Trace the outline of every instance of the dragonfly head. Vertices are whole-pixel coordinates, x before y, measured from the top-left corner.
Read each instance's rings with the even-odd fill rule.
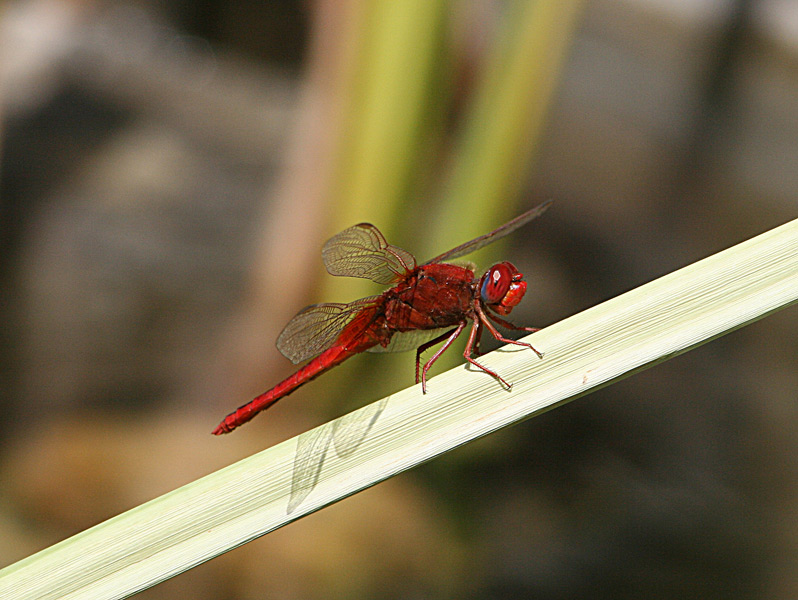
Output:
[[[482,277],[479,284],[481,301],[492,310],[500,315],[508,315],[521,300],[526,292],[527,284],[523,279],[523,275],[510,262],[502,262],[491,267]]]

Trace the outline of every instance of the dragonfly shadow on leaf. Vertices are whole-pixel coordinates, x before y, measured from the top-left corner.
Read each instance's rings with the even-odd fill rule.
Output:
[[[317,485],[331,441],[338,458],[345,459],[351,456],[360,446],[377,420],[387,404],[387,398],[300,435],[298,439],[293,471],[291,489],[287,510],[287,514],[291,514],[304,501]]]

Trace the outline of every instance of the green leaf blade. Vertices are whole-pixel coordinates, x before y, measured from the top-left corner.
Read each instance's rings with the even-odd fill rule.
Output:
[[[506,347],[479,359],[514,384],[509,393],[487,374],[462,365],[430,380],[427,396],[416,385],[266,450],[125,513],[0,571],[0,598],[124,598],[290,522],[479,437],[579,397],[798,302],[798,224],[798,219],[564,320],[528,337],[546,355],[542,361],[525,348]],[[297,466],[316,465],[297,479]]]

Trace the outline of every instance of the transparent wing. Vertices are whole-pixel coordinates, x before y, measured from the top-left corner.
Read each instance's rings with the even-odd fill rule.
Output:
[[[446,331],[451,330],[455,327],[449,327],[447,328],[441,328],[425,330],[415,330],[404,332],[398,332],[394,333],[388,346],[384,347],[378,345],[368,349],[367,352],[402,352],[416,349],[425,343],[443,334]]]
[[[428,261],[423,264],[439,263],[463,256],[469,253],[477,250],[504,237],[542,214],[546,211],[551,204],[553,200],[548,200],[520,215],[489,233],[478,237],[470,241],[460,245]]]
[[[334,344],[342,330],[361,312],[365,309],[371,307],[380,296],[371,296],[347,304],[329,303],[312,305],[305,308],[296,315],[286,326],[277,339],[277,347],[281,353],[295,364],[303,362],[320,354]]]
[[[328,272],[333,275],[365,278],[381,284],[390,284],[398,281],[415,268],[416,264],[413,256],[405,250],[388,244],[381,232],[374,226],[368,223],[361,223],[345,230],[331,238],[325,245],[322,251],[323,261]]]

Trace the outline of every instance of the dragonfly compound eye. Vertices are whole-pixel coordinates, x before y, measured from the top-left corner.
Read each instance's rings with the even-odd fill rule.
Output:
[[[484,277],[480,291],[483,302],[489,305],[494,305],[501,302],[513,283],[513,271],[508,263],[500,263],[495,265],[488,271]]]

